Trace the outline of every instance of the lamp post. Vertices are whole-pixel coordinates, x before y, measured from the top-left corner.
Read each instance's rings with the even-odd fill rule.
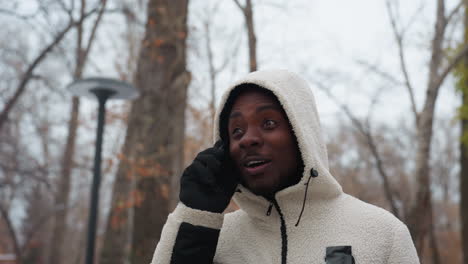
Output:
[[[88,233],[86,251],[86,264],[93,264],[94,260],[95,242],[97,217],[98,213],[99,189],[101,178],[101,160],[102,144],[105,120],[105,105],[108,99],[134,99],[139,95],[138,91],[132,86],[124,82],[112,79],[99,77],[97,78],[90,78],[78,80],[70,84],[68,88],[73,95],[78,96],[84,96],[93,98],[97,98],[99,104],[98,111],[98,120],[96,138],[95,155],[93,171],[93,180],[92,184],[90,205],[88,227]]]

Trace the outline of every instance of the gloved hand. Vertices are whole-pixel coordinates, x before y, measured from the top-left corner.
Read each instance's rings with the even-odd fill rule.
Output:
[[[179,195],[180,201],[190,208],[219,213],[223,212],[227,207],[238,183],[237,173],[234,172],[234,167],[227,151],[225,150],[223,142],[219,139],[214,146],[199,153],[191,164],[184,171],[181,178],[180,194]]]

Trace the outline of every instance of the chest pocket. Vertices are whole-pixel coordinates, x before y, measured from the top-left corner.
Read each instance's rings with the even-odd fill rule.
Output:
[[[325,263],[328,264],[355,264],[355,261],[352,255],[351,246],[331,246],[333,247],[328,247],[326,248],[326,252]]]

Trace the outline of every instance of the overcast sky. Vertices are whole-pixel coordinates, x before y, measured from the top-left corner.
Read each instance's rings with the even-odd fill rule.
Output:
[[[395,86],[368,71],[356,62],[363,61],[376,65],[398,79],[402,79],[399,69],[398,53],[391,28],[384,0],[358,0],[354,1],[332,0],[253,0],[259,69],[284,68],[297,72],[311,83],[325,72],[333,78],[324,82],[342,102],[353,107],[361,116],[367,112],[370,96],[380,87],[382,91],[376,113],[387,116],[400,116],[409,110],[408,99],[405,88]],[[194,77],[191,87],[191,99],[194,103],[203,104],[203,99],[198,98],[199,93],[208,94],[208,67],[204,50],[203,28],[201,21],[206,18],[210,8],[217,6],[212,22],[212,37],[216,64],[220,65],[227,57],[231,57],[229,67],[220,74],[217,84],[219,96],[225,88],[236,79],[247,73],[247,41],[244,29],[244,19],[233,0],[190,0],[189,13],[190,34],[188,67]],[[395,1],[391,0],[398,5],[399,21],[400,25],[407,25],[412,20],[411,27],[407,34],[406,47],[407,61],[411,79],[416,90],[416,99],[420,108],[423,103],[427,81],[430,43],[434,26],[436,0]],[[104,21],[99,33],[100,39],[106,39],[95,46],[92,66],[87,68],[86,76],[103,75],[116,77],[115,63],[122,55],[121,32],[125,27],[121,16],[110,15]],[[453,81],[449,79],[445,82],[438,105],[438,113],[449,115],[458,103],[453,92]],[[332,120],[338,111],[336,105],[327,98],[325,94],[313,88],[316,94],[320,113]],[[24,13],[36,8],[26,2],[21,6]],[[447,11],[458,2],[454,0],[447,0]],[[84,111],[95,107],[84,102]],[[145,21],[145,13],[140,12],[141,20]]]

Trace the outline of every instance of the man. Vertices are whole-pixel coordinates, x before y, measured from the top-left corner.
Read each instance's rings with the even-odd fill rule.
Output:
[[[419,261],[408,230],[404,224],[388,212],[343,193],[342,188],[329,172],[326,146],[322,138],[320,124],[312,92],[305,80],[287,70],[255,71],[233,85],[223,96],[215,124],[216,143],[214,147],[202,151],[185,171],[181,178],[180,202],[174,212],[170,214],[155,252],[153,263],[324,263],[396,263],[415,264]],[[232,196],[241,210],[222,215]]]

